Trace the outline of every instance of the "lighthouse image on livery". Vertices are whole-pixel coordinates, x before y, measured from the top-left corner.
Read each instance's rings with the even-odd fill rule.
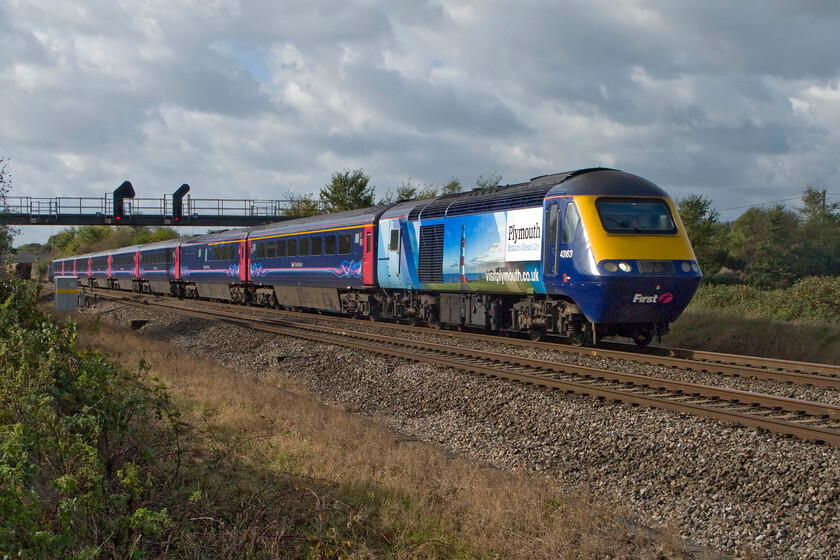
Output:
[[[465,274],[465,225],[462,225],[461,245],[460,250],[460,282],[462,287],[466,287],[467,281]]]

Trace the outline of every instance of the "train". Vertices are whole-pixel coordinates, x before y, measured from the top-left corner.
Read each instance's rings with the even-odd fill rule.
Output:
[[[87,286],[281,308],[334,313],[373,320],[391,320],[440,328],[481,329],[495,333],[522,333],[537,341],[556,334],[576,345],[595,345],[607,336],[627,337],[643,348],[665,333],[687,306],[703,277],[675,204],[663,189],[641,177],[610,168],[590,168],[536,177],[527,182],[279,222],[253,228],[239,229],[52,260],[49,276],[74,275]]]

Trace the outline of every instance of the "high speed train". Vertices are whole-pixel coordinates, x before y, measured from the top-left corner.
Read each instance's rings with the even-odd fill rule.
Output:
[[[613,169],[593,168],[536,177],[528,182],[313,217],[292,219],[256,228],[236,230],[53,260],[50,275],[74,274],[89,286],[288,308],[335,312],[362,318],[398,320],[429,325],[524,333],[537,340],[548,334],[564,336],[577,345],[595,344],[606,336],[630,337],[641,347],[665,333],[688,304],[703,277],[673,201],[661,188],[643,178]]]

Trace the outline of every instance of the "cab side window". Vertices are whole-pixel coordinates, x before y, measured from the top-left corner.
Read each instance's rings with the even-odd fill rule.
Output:
[[[546,216],[545,220],[548,226],[546,233],[546,243],[556,243],[558,227],[558,204],[551,204],[546,211]]]
[[[567,205],[563,224],[562,243],[570,243],[574,238],[578,225],[580,221],[580,217],[574,202],[569,202]]]

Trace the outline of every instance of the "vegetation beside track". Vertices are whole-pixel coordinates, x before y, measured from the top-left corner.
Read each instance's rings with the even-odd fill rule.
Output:
[[[729,313],[687,311],[672,325],[670,333],[663,338],[662,345],[670,347],[799,361],[832,364],[840,364],[840,324],[827,322],[788,322],[762,318],[751,318]]]
[[[809,322],[826,322],[840,325],[840,277],[809,277],[796,281],[790,288],[772,289],[761,289],[757,287],[743,284],[737,285],[701,285],[691,302],[687,311],[721,313],[756,319],[769,319],[778,321]]]

